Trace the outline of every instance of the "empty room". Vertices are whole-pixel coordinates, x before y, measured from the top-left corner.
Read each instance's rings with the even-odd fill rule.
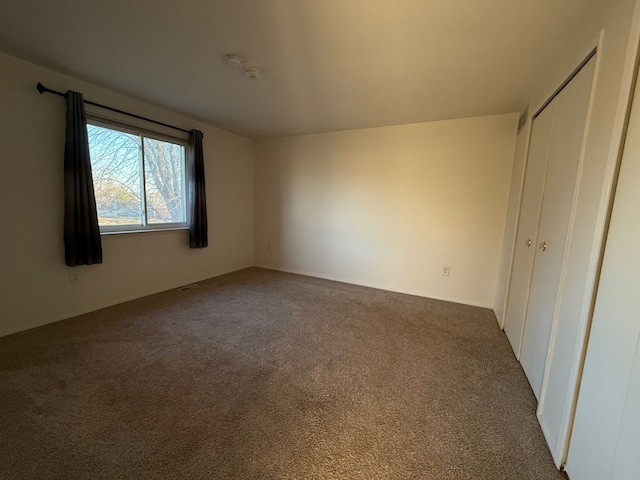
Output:
[[[0,193],[3,214],[0,259],[0,479],[505,479],[640,480],[640,109],[636,89],[640,50],[640,0],[216,0],[154,1],[1,0],[0,7]]]

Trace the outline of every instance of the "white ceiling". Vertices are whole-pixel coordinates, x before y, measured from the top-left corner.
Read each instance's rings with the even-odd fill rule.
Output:
[[[598,0],[135,0],[88,1],[84,0],[1,0],[0,5],[0,50],[163,106],[253,138],[339,130],[514,112],[523,109],[536,66],[544,65],[586,17]],[[252,81],[222,61],[226,53],[242,55],[249,65],[263,69],[263,78]]]

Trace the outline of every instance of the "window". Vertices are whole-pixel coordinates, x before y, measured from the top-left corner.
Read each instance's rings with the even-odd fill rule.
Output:
[[[187,228],[185,165],[187,143],[178,139],[145,132],[132,128],[118,126],[91,119],[87,125],[92,171],[99,225],[102,233],[124,232],[182,228]]]

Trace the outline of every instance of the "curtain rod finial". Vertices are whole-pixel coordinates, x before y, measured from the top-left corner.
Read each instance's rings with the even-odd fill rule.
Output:
[[[45,93],[46,89],[42,83],[38,82],[37,86],[36,87],[40,94],[41,94]]]

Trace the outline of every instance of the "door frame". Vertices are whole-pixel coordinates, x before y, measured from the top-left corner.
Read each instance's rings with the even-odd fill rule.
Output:
[[[506,314],[509,303],[509,292],[511,287],[511,283],[513,271],[518,229],[521,216],[521,210],[524,191],[524,185],[528,163],[531,144],[531,136],[533,124],[533,115],[527,115],[525,126],[519,134],[526,134],[526,141],[522,172],[518,185],[519,191],[518,200],[516,208],[516,215],[514,223],[514,232],[511,247],[511,251],[510,260],[506,282],[506,293],[503,305],[503,313],[499,325],[504,332],[506,321]],[[516,357],[519,361],[520,355],[520,348],[516,353]]]

